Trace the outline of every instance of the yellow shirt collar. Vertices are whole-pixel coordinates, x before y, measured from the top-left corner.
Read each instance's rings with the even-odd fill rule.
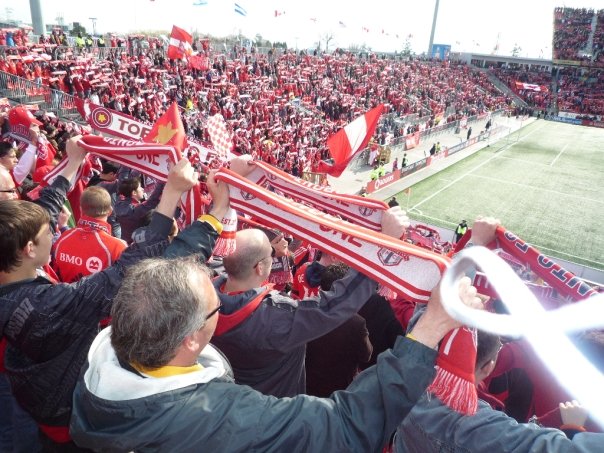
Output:
[[[158,378],[168,377],[178,375],[186,374],[202,370],[203,366],[200,364],[195,364],[191,366],[187,366],[183,367],[179,366],[169,366],[169,365],[158,368],[150,368],[144,367],[140,365],[135,364],[131,364],[132,367],[141,373],[151,377]]]

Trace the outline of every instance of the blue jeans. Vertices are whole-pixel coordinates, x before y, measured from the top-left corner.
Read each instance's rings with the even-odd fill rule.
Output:
[[[20,407],[14,397],[12,396],[8,379],[5,373],[0,373],[0,452],[30,453],[31,452],[35,453],[41,451],[41,446],[38,439],[38,426],[31,416]]]

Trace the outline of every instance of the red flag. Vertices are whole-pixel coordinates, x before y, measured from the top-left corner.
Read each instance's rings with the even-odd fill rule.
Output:
[[[191,35],[183,29],[182,29],[174,25],[170,37],[170,41],[167,54],[169,59],[181,59],[187,56],[192,55],[193,51],[191,46],[193,39]]]
[[[329,166],[329,164],[321,163],[319,169],[333,176],[340,176],[346,167],[353,158],[364,149],[375,131],[380,116],[384,109],[384,105],[381,104],[357,118],[327,140],[327,144],[334,162],[334,166]]]
[[[192,55],[189,59],[189,64],[192,68],[203,71],[208,70],[209,66],[209,61],[208,57],[200,55]]]
[[[188,146],[187,140],[177,103],[173,102],[166,112],[158,119],[151,130],[142,140],[147,143],[159,143],[163,145],[172,145],[177,151],[179,158],[183,149]]]

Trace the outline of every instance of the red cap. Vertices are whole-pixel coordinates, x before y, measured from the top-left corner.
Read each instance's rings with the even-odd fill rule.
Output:
[[[32,123],[33,124],[40,126],[44,124],[36,119],[32,113],[23,106],[18,106],[11,109],[8,114],[9,122],[12,128],[16,126],[24,126],[28,129]]]

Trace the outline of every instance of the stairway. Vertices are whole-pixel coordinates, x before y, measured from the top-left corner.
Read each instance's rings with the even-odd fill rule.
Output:
[[[591,26],[591,31],[585,48],[581,50],[581,54],[589,55],[592,59],[593,62],[593,42],[596,29],[597,25],[597,20],[598,16],[597,11],[593,14]]]
[[[483,68],[474,68],[477,70],[484,72],[487,76],[490,81],[504,94],[512,98],[517,106],[528,107],[528,104],[510,88],[503,82],[494,75],[487,69]]]

